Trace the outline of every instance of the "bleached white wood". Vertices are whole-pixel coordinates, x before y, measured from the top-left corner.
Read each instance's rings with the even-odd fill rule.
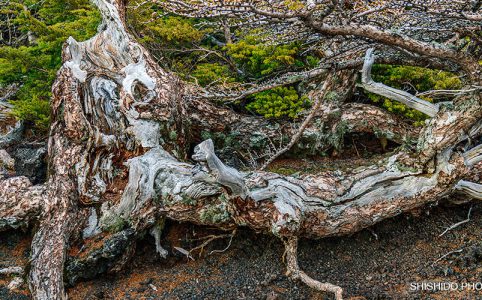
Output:
[[[362,70],[361,87],[362,87],[369,92],[379,95],[404,104],[409,107],[424,113],[433,118],[438,112],[438,107],[435,105],[425,100],[419,98],[409,93],[374,81],[371,76],[371,72],[372,66],[375,60],[374,49],[372,48],[367,50]]]

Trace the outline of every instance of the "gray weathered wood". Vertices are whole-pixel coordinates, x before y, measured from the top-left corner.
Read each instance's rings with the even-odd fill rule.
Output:
[[[407,92],[397,89],[388,86],[378,82],[374,81],[371,76],[371,69],[374,62],[375,61],[374,50],[373,48],[367,50],[362,71],[361,86],[362,87],[369,92],[379,95],[404,104],[409,107],[424,113],[431,117],[433,117],[437,114],[438,110],[437,106],[425,100],[419,98]]]
[[[475,199],[482,200],[482,184],[471,182],[464,180],[460,180],[455,187],[455,189],[462,192],[471,197]]]

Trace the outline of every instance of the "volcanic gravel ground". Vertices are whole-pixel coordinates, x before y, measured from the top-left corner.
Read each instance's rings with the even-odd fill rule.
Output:
[[[349,236],[316,240],[301,240],[299,258],[301,267],[310,275],[318,280],[331,282],[344,288],[345,299],[482,299],[482,290],[436,291],[412,291],[410,283],[419,282],[453,282],[460,285],[464,282],[482,282],[482,204],[473,204],[471,221],[454,229],[443,236],[438,237],[447,227],[465,219],[471,203],[459,206],[426,207],[422,210],[387,220],[371,228]],[[161,243],[171,253],[167,261],[156,257],[153,239],[149,236],[138,244],[135,257],[121,273],[104,275],[94,280],[79,283],[68,289],[69,299],[260,299],[331,299],[331,295],[316,292],[299,283],[287,279],[283,261],[283,245],[277,238],[244,229],[239,230],[226,252],[209,254],[214,249],[225,249],[230,239],[217,240],[206,246],[200,258],[197,252],[193,261],[174,249],[174,246],[189,249],[201,243],[193,240],[219,231],[187,224],[168,223]],[[14,232],[0,233],[0,267],[25,263],[28,258],[28,245],[31,239],[28,235]],[[10,293],[5,287],[12,278],[3,275],[0,279],[0,299],[28,299],[27,287]],[[442,259],[437,261],[442,256],[452,251],[460,249]]]

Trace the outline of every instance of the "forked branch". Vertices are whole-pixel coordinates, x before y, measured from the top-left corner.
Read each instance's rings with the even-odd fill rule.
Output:
[[[311,121],[314,116],[318,111],[323,101],[327,87],[332,79],[330,74],[325,80],[319,92],[315,97],[315,101],[312,107],[310,112],[301,125],[297,131],[292,137],[290,141],[286,146],[281,149],[267,160],[259,170],[263,170],[271,163],[277,158],[291,149],[298,141],[302,135],[304,131]]]

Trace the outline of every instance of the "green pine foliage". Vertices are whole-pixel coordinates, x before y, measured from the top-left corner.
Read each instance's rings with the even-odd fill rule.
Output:
[[[408,66],[382,65],[373,65],[372,74],[374,80],[395,88],[407,90],[411,93],[421,92],[430,90],[441,89],[451,90],[452,89],[461,89],[462,83],[458,77],[451,73],[443,71],[429,69],[420,67]],[[414,121],[414,125],[422,125],[427,116],[420,112],[410,108],[405,105],[375,94],[368,93],[368,97],[371,101],[380,105],[389,111],[406,117]],[[427,96],[422,98],[430,102],[435,101]]]
[[[188,19],[176,16],[160,16],[156,13],[160,11],[159,7],[154,3],[143,5],[134,10],[127,10],[127,16],[129,23],[138,36],[139,41],[151,47],[162,47],[167,49],[172,48],[182,49],[183,47],[188,48],[195,44],[199,43],[209,29],[200,30],[195,27],[196,20],[192,19]]]
[[[211,49],[206,37],[213,30],[208,27],[198,28],[198,24],[200,20],[169,15],[164,14],[157,4],[153,3],[147,3],[135,9],[127,9],[127,19],[132,30],[135,34],[138,41],[142,43],[156,56],[163,57],[159,61],[160,65],[165,68],[178,74],[183,80],[190,81],[195,81],[204,86],[219,79],[219,76],[227,76],[226,67],[222,64],[218,64],[217,60],[208,55],[204,52],[194,50],[200,48]],[[216,64],[211,67],[210,64]]]
[[[262,115],[267,118],[278,118],[283,117],[296,118],[300,112],[309,107],[310,103],[308,98],[304,96],[300,97],[297,92],[293,87],[278,87],[273,89],[261,92],[254,96],[254,100],[245,107],[248,109]]]
[[[262,43],[253,35],[249,35],[235,43],[229,44],[226,46],[227,54],[234,59],[237,65],[244,69],[251,77],[259,78],[280,70],[289,68],[293,66],[303,67],[303,62],[296,57],[299,47],[294,43],[290,44],[273,46]]]
[[[63,44],[69,36],[73,36],[76,40],[85,40],[95,33],[100,20],[99,14],[87,1],[79,0],[47,0],[43,1],[23,0],[12,0],[0,9],[0,22],[2,22],[2,39],[0,39],[0,87],[15,83],[19,85],[20,89],[10,101],[14,105],[13,114],[19,119],[31,122],[36,128],[46,132],[49,125],[49,102],[51,95],[51,86],[61,65],[61,50]],[[8,35],[7,30],[13,31],[17,35]]]
[[[162,67],[175,72],[185,80],[196,82],[202,86],[217,85],[237,85],[250,81],[260,81],[288,71],[299,71],[316,67],[320,60],[319,54],[309,51],[299,42],[276,45],[265,43],[261,32],[240,30],[232,33],[232,42],[226,42],[223,30],[202,19],[193,19],[165,14],[157,3],[149,2],[134,9],[129,8],[127,16],[129,27],[139,40],[158,58]],[[88,38],[95,34],[100,18],[98,12],[85,0],[11,0],[0,8],[0,88],[16,82],[21,88],[10,101],[14,104],[13,113],[17,118],[32,122],[36,128],[46,131],[49,124],[49,100],[51,96],[51,87],[61,63],[61,49],[66,39],[71,36],[80,41]],[[382,65],[375,65],[372,73],[375,80],[412,93],[435,89],[457,89],[461,87],[461,81],[451,73],[417,67]],[[237,104],[230,104],[235,109],[246,109],[269,118],[295,118],[311,105],[306,97],[298,94],[294,86],[276,88],[259,93]],[[388,110],[412,119],[415,124],[422,124],[426,116],[401,104],[374,94],[367,94],[369,99]],[[294,10],[302,4],[298,1],[291,1]]]
[[[217,63],[201,63],[196,65],[195,69],[192,74],[192,75],[197,81],[201,86],[205,86],[209,84],[218,83],[230,83],[235,81],[230,72],[228,66]]]
[[[320,60],[314,54],[300,55],[302,49],[296,42],[282,45],[268,45],[262,41],[260,33],[255,31],[243,32],[235,32],[235,37],[231,43],[226,43],[224,35],[220,30],[205,25],[209,23],[202,19],[188,19],[176,16],[165,15],[155,3],[149,3],[128,12],[128,19],[138,39],[156,55],[157,50],[162,56],[161,65],[175,72],[185,80],[196,82],[202,86],[220,85],[227,86],[253,80],[263,79],[281,72],[301,70],[316,66]],[[269,118],[289,117],[294,118],[303,110],[310,106],[306,97],[300,97],[293,87],[274,89],[257,94],[242,102],[234,105],[241,109],[245,108],[253,112]]]

